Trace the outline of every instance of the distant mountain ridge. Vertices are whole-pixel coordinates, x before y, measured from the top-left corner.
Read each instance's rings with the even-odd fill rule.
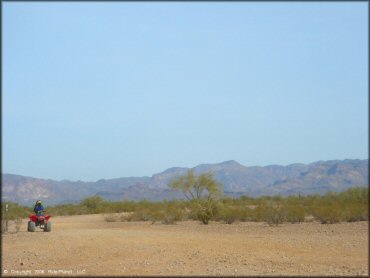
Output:
[[[247,194],[251,196],[272,195],[312,194],[317,193],[321,194],[330,191],[341,191],[353,186],[367,186],[369,178],[368,172],[368,160],[347,159],[345,160],[338,160],[320,161],[308,164],[297,163],[285,166],[277,165],[247,167],[233,160],[223,162],[215,164],[201,164],[193,168],[179,167],[173,167],[149,177],[127,177],[111,179],[101,179],[95,182],[72,181],[66,180],[59,181],[8,174],[2,174],[2,199],[13,201],[23,204],[32,204],[36,198],[42,198],[47,204],[54,204],[70,202],[77,202],[89,196],[97,195],[109,200],[135,200],[146,199],[155,201],[165,199],[184,198],[181,193],[168,188],[168,183],[174,178],[185,173],[191,169],[197,174],[207,172],[212,172],[215,178],[224,185],[225,194],[236,197]]]

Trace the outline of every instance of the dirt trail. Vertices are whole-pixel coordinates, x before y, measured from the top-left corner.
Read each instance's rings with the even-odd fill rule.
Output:
[[[323,225],[318,223],[284,224],[277,227],[271,227],[264,223],[239,223],[230,225],[218,223],[204,225],[191,221],[181,222],[175,225],[153,224],[146,222],[105,222],[102,215],[83,215],[85,216],[52,217],[53,231],[48,234],[39,230],[33,233],[28,233],[26,219],[19,233],[10,233],[2,235],[2,275],[49,275],[61,276],[80,275],[94,276],[107,275],[220,275],[227,276],[242,275],[246,276],[257,275],[313,275],[317,276],[330,275],[368,275],[368,222],[346,223]]]

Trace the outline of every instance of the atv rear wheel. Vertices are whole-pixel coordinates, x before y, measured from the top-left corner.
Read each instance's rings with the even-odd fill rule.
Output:
[[[35,232],[36,226],[34,222],[30,221],[28,221],[28,232]]]
[[[44,231],[46,232],[50,232],[51,230],[51,222],[48,222],[44,224]]]

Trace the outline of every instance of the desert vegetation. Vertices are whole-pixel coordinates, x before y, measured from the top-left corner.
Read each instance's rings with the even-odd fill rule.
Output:
[[[341,222],[368,221],[369,217],[368,211],[369,199],[368,188],[363,186],[353,187],[341,192],[328,192],[323,195],[316,194],[303,196],[299,195],[289,196],[263,196],[254,198],[249,196],[243,196],[239,198],[233,198],[222,196],[222,185],[215,182],[211,174],[205,174],[198,176],[189,171],[186,175],[173,180],[169,186],[178,190],[182,190],[186,198],[185,200],[166,200],[159,202],[152,202],[147,200],[135,201],[107,201],[98,196],[86,198],[77,204],[65,204],[46,207],[47,212],[54,216],[70,215],[103,214],[105,222],[148,221],[153,223],[174,224],[179,221],[196,220],[204,224],[214,221],[229,224],[236,222],[265,222],[272,226],[284,223],[298,223],[310,221],[318,221],[323,224],[331,224]],[[21,219],[26,217],[33,211],[31,207],[20,206],[14,202],[2,203],[2,232],[7,231],[11,222],[16,227],[20,225]],[[8,211],[4,208],[7,203]]]
[[[247,196],[237,198],[223,197],[218,199],[176,200],[157,202],[152,202],[147,200],[137,201],[123,201],[119,202],[107,201],[99,197],[93,197],[85,199],[78,204],[67,204],[47,207],[47,211],[52,215],[104,214],[106,221],[148,221],[169,224],[173,224],[179,221],[190,220],[198,220],[206,225],[210,221],[216,221],[228,224],[236,222],[265,222],[271,225],[277,225],[283,223],[297,223],[315,220],[323,224],[328,224],[340,222],[366,221],[369,219],[368,210],[369,201],[368,188],[364,187],[354,187],[342,192],[329,192],[323,195],[291,196],[265,196],[254,198]]]
[[[2,202],[2,224],[1,222],[2,233],[9,232],[10,229],[14,227],[13,231],[17,232],[19,231],[22,224],[23,219],[28,216],[29,212],[30,212],[30,208],[26,206],[21,206],[16,203],[12,202]]]

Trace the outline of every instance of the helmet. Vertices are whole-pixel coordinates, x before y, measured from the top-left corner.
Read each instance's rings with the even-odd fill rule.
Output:
[[[42,203],[41,200],[37,200],[36,204],[39,205],[43,204]]]

